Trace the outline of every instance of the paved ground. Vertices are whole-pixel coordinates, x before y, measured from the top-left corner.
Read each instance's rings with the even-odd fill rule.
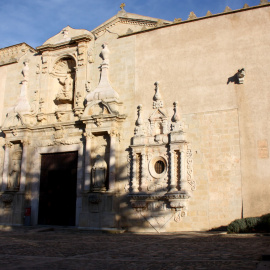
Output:
[[[260,262],[261,256],[270,254],[270,236],[256,235],[229,235],[217,233],[197,233],[193,232],[174,234],[119,234],[97,233],[83,231],[56,229],[52,231],[40,231],[40,229],[32,229],[19,228],[7,231],[0,229],[0,269],[44,269],[48,270],[57,269],[146,269],[254,269],[270,269],[267,261],[264,268],[260,268],[264,262]]]

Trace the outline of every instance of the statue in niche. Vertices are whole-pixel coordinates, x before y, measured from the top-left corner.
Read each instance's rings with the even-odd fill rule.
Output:
[[[63,100],[72,101],[73,92],[73,88],[74,82],[71,73],[67,73],[66,77],[64,79],[58,78],[59,83],[61,86],[61,88],[56,97],[56,100],[60,100],[59,101]]]
[[[57,111],[64,111],[71,110],[73,105],[74,93],[75,87],[76,65],[76,64],[75,60],[71,57],[64,57],[57,61],[54,66],[52,74],[53,74],[53,76],[57,78],[57,81],[59,89],[55,99],[55,103],[58,107]]]
[[[107,164],[103,157],[99,155],[97,155],[96,160],[92,169],[92,190],[95,191],[105,191],[106,189],[105,185],[106,179],[107,168]]]
[[[15,190],[19,189],[20,183],[21,162],[22,153],[21,151],[15,151],[12,156],[12,160],[10,169],[9,174],[8,189],[11,190]]]

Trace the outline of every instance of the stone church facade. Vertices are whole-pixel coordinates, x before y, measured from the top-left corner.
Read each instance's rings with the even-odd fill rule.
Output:
[[[92,31],[67,27],[35,49],[24,43],[0,49],[0,119],[1,123],[0,176],[0,225],[25,225],[25,211],[31,216],[31,225],[72,226],[94,230],[123,228],[130,231],[153,232],[166,232],[210,229],[226,225],[236,218],[262,215],[269,212],[270,202],[270,169],[268,143],[270,139],[269,113],[270,109],[270,34],[270,3],[262,0],[260,5],[233,11],[228,7],[222,14],[212,15],[209,11],[205,17],[199,18],[192,12],[186,22],[176,18],[173,22],[128,13],[123,8],[113,17]]]

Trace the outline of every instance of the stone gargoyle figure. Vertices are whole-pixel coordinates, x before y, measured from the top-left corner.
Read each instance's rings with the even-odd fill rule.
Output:
[[[241,69],[239,69],[237,73],[237,77],[238,81],[239,84],[243,84],[245,75],[245,69],[243,68]]]

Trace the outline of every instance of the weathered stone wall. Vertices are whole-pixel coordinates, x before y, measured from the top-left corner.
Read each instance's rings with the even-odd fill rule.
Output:
[[[190,124],[196,131],[197,136],[205,140],[204,144],[193,149],[202,155],[208,173],[202,175],[198,170],[194,169],[196,181],[204,181],[209,184],[194,192],[194,198],[208,189],[209,195],[204,197],[204,201],[208,201],[209,228],[223,225],[237,217],[241,218],[241,180],[242,185],[243,217],[260,215],[269,211],[269,199],[270,191],[267,187],[270,173],[269,162],[269,156],[265,145],[269,140],[269,69],[269,46],[270,38],[266,31],[269,22],[270,6],[184,23],[137,35],[136,40],[136,82],[137,104],[142,104],[144,108],[152,96],[152,82],[159,80],[166,105],[171,104],[177,99],[183,115],[192,114],[204,115],[205,124],[195,126],[191,120]],[[230,81],[239,68],[246,68],[246,76],[242,85]],[[258,145],[263,145],[262,150],[258,150]],[[197,212],[191,212],[193,216]]]
[[[44,113],[48,113],[46,122],[35,122],[39,126],[18,135],[11,130],[7,130],[9,140],[16,138],[22,143],[28,138],[30,142],[26,168],[26,194],[15,197],[12,208],[0,208],[0,223],[21,224],[24,207],[30,205],[30,199],[34,200],[36,215],[38,204],[39,159],[41,152],[40,147],[49,152],[72,149],[74,139],[74,150],[79,149],[81,155],[78,192],[77,219],[80,227],[98,227],[117,226],[126,227],[134,231],[159,231],[204,230],[225,225],[237,218],[260,215],[269,211],[269,200],[270,192],[268,185],[270,174],[268,146],[270,140],[269,119],[270,103],[269,84],[270,56],[269,52],[270,36],[266,33],[269,27],[270,5],[181,23],[153,30],[121,37],[131,28],[135,31],[142,29],[142,25],[118,23],[110,27],[108,31],[98,33],[94,39],[87,43],[86,50],[92,49],[92,61],[85,60],[85,66],[79,66],[77,71],[76,86],[85,97],[88,93],[84,84],[88,84],[88,91],[93,91],[99,84],[102,60],[100,56],[102,44],[107,43],[110,51],[109,62],[109,78],[111,86],[120,96],[119,112],[126,115],[126,119],[114,127],[118,133],[115,139],[116,171],[115,191],[103,196],[104,200],[99,206],[89,203],[88,193],[80,193],[83,189],[88,151],[81,146],[87,141],[83,122],[75,125],[72,121],[80,121],[76,115],[71,122],[64,124],[63,132],[55,127],[62,124],[54,115],[57,106],[54,101],[59,85],[57,78],[49,74],[57,60],[71,55],[79,63],[77,48],[67,46],[47,54],[48,69],[44,71],[40,54],[35,54],[30,50],[19,56],[17,63],[0,66],[0,123],[2,127],[7,112],[15,105],[20,94],[23,62],[29,59],[29,77],[27,96],[34,116],[38,111],[40,97],[45,98]],[[170,209],[160,213],[156,210],[159,206],[151,201],[148,212],[133,210],[128,197],[131,173],[129,150],[137,116],[137,105],[142,104],[142,117],[146,124],[153,111],[154,82],[159,81],[160,91],[164,105],[162,109],[170,120],[173,114],[173,102],[178,101],[179,113],[193,156],[193,174],[196,187],[188,201],[187,214],[182,216]],[[5,143],[4,135],[2,132],[0,158],[0,189],[2,181]],[[242,85],[236,79],[236,71],[244,67],[247,72]],[[93,124],[89,130],[94,127],[96,132],[109,132],[110,125],[104,123],[99,126]],[[60,33],[45,43],[58,42],[62,37]],[[83,35],[87,30],[81,30],[76,32]],[[59,133],[63,141],[56,141]],[[75,29],[71,29],[69,33],[76,33]]]

